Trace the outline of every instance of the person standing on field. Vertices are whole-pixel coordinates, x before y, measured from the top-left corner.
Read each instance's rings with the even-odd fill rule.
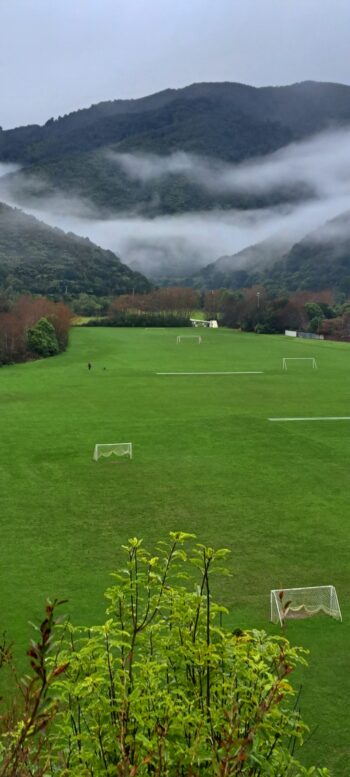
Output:
[[[90,371],[92,367],[92,365],[89,361],[88,366],[88,370]]]

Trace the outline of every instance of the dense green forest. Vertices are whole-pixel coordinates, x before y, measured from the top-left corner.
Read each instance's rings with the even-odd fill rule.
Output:
[[[255,155],[264,155],[287,144],[293,136],[277,122],[254,120],[236,112],[232,106],[218,100],[200,98],[193,100],[177,100],[165,108],[140,114],[101,119],[98,124],[85,128],[83,134],[79,129],[67,134],[58,132],[52,137],[27,145],[18,153],[15,141],[11,160],[21,162],[25,168],[19,173],[13,173],[5,178],[2,185],[10,186],[18,202],[26,203],[29,197],[47,196],[53,189],[84,197],[107,213],[135,208],[148,214],[183,212],[221,207],[259,207],[284,200],[300,199],[305,193],[290,187],[267,196],[246,193],[212,192],[178,174],[168,175],[145,182],[131,179],[110,152],[123,152],[127,151],[168,154],[179,150],[207,157],[218,157],[227,161],[238,162]],[[9,152],[4,147],[2,159],[7,159]]]
[[[287,187],[263,196],[248,194],[227,194],[205,191],[178,174],[144,184],[130,179],[110,156],[109,151],[169,154],[179,150],[228,162],[239,162],[265,155],[328,127],[338,127],[350,122],[350,86],[306,82],[285,87],[260,89],[233,83],[195,84],[183,89],[169,90],[137,100],[118,100],[104,103],[55,119],[49,119],[44,126],[33,125],[0,132],[0,161],[16,162],[24,169],[5,178],[3,184],[13,187],[19,203],[25,176],[26,198],[41,196],[54,189],[85,196],[104,211],[113,212],[134,208],[149,213],[172,213],[219,207],[251,208],[282,201],[294,201],[308,194],[303,188]]]
[[[100,118],[95,122],[84,127],[65,130],[60,126],[60,121],[50,123],[37,131],[33,127],[26,144],[16,130],[3,131],[0,136],[0,152],[2,160],[19,162],[24,164],[43,163],[117,144],[120,151],[138,150],[165,153],[180,150],[214,156],[231,162],[270,152],[285,145],[293,139],[292,133],[278,122],[244,115],[232,104],[217,98],[214,93],[212,97],[177,98],[167,106],[151,111]]]
[[[152,287],[145,277],[124,265],[113,252],[100,248],[87,239],[81,238],[56,228],[52,228],[19,210],[0,203],[0,289],[9,295],[25,292],[44,295],[59,299],[63,296],[67,299],[76,297],[82,293],[89,294],[99,297],[135,291],[140,292],[147,291]]]
[[[213,155],[231,160],[255,156],[286,144],[291,140],[307,136],[328,127],[350,121],[350,86],[313,82],[309,81],[289,86],[257,88],[235,83],[199,83],[178,90],[170,89],[141,99],[104,102],[56,119],[49,119],[44,126],[32,125],[4,131],[0,135],[0,160],[30,163],[57,158],[119,142],[124,142],[124,149],[141,149],[162,153],[162,142],[166,143],[165,152],[179,148]],[[236,123],[261,131],[260,144],[252,144],[252,137],[233,137],[226,134]],[[222,141],[229,140],[227,149]],[[213,137],[208,149],[208,137]]]

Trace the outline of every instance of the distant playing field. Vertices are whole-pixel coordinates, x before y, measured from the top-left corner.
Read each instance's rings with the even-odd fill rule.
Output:
[[[176,528],[195,532],[200,542],[231,548],[231,578],[216,592],[217,598],[231,608],[230,624],[234,628],[257,627],[278,633],[278,628],[269,624],[269,593],[271,588],[335,584],[343,616],[342,625],[326,616],[288,624],[286,636],[311,650],[309,669],[293,681],[302,684],[301,707],[304,718],[317,728],[304,750],[304,761],[331,766],[334,777],[349,775],[350,750],[349,671],[350,612],[350,345],[244,334],[226,330],[200,330],[202,344],[190,339],[176,344],[177,335],[198,334],[194,330],[76,329],[72,332],[70,349],[61,357],[0,369],[0,627],[24,649],[30,633],[28,621],[40,617],[45,595],[69,598],[68,609],[74,621],[89,624],[102,620],[104,611],[103,593],[120,558],[119,545],[136,534],[149,544]],[[95,443],[133,442],[133,459],[92,460]],[[311,361],[290,361],[282,371],[283,357],[315,357],[318,369],[313,369]],[[268,419],[304,419],[272,422]]]

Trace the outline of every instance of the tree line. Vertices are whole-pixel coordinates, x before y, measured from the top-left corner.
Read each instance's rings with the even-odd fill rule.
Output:
[[[208,316],[219,318],[223,325],[234,328],[239,328],[244,331],[254,331],[258,333],[274,334],[282,333],[287,329],[314,333],[337,339],[350,339],[350,301],[338,305],[335,301],[333,292],[329,290],[319,291],[299,291],[290,295],[276,296],[272,295],[261,285],[234,292],[223,290],[210,292],[205,295],[203,306]]]
[[[67,347],[71,315],[70,309],[62,302],[54,302],[43,297],[35,298],[28,295],[22,295],[16,301],[12,302],[5,298],[0,298],[0,366],[29,359],[53,355],[62,351]]]
[[[171,312],[176,315],[188,315],[197,307],[199,300],[198,293],[191,288],[175,286],[171,287],[158,288],[146,294],[122,295],[113,300],[109,309],[109,314],[111,317],[115,313],[129,311],[165,313]]]
[[[314,291],[298,291],[291,294],[275,295],[261,285],[234,291],[223,289],[202,293],[186,287],[170,287],[156,289],[146,294],[122,295],[114,299],[109,306],[106,318],[100,320],[100,325],[123,326],[182,326],[189,325],[191,316],[195,317],[195,311],[200,310],[206,319],[216,319],[224,326],[258,333],[273,334],[283,333],[287,329],[321,334],[328,338],[338,339],[350,339],[350,301],[337,303],[332,290]]]
[[[185,287],[167,287],[153,290],[147,294],[132,294],[122,295],[114,299],[110,304],[105,318],[90,321],[92,326],[98,323],[103,326],[150,327],[164,326],[175,327],[191,326],[190,315],[198,304],[198,294],[193,289]]]

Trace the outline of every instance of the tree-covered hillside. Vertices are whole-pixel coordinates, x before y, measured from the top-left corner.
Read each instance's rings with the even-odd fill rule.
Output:
[[[168,213],[215,207],[259,207],[282,199],[291,200],[300,198],[304,192],[291,189],[272,193],[264,197],[248,194],[228,194],[206,190],[180,175],[172,175],[143,183],[130,179],[117,163],[111,161],[109,151],[148,153],[163,155],[181,151],[230,162],[239,162],[270,153],[300,139],[330,127],[334,128],[350,123],[350,86],[306,82],[290,86],[258,88],[232,83],[203,83],[176,90],[169,90],[137,100],[119,100],[103,103],[47,122],[44,126],[33,125],[0,132],[0,161],[16,162],[25,170],[27,192],[35,197],[53,189],[83,195],[105,211],[119,211],[132,207],[151,213]],[[22,192],[23,176],[12,175],[8,183],[16,188],[18,198]],[[38,187],[38,178],[43,185]]]
[[[337,293],[350,294],[350,211],[330,221],[317,230],[312,232],[300,241],[288,247],[287,240],[268,240],[250,247],[234,255],[220,258],[192,276],[188,282],[197,289],[217,289],[221,288],[236,289],[260,284],[277,291],[317,290],[330,289]]]
[[[326,223],[319,229],[310,233],[304,239],[297,243],[277,262],[263,273],[263,283],[271,285],[286,288],[292,291],[300,289],[310,289],[319,290],[329,288],[349,295],[350,289],[350,210],[340,216]]]
[[[290,241],[280,235],[250,246],[232,255],[223,256],[196,272],[188,281],[191,286],[198,289],[239,289],[261,281],[261,274],[264,269],[273,265],[291,246]]]
[[[43,127],[31,128],[29,138],[19,130],[11,130],[0,133],[0,157],[2,161],[13,161],[25,164],[43,163],[117,144],[120,151],[133,150],[151,151],[157,153],[169,153],[178,149],[214,156],[231,161],[236,161],[269,152],[287,144],[294,137],[287,127],[283,127],[279,121],[246,115],[233,104],[216,97],[214,92],[212,97],[178,98],[164,107],[139,113],[102,117],[84,127],[64,129],[59,120]]]
[[[311,180],[280,178],[271,186],[225,186],[225,165],[260,158],[323,130],[350,126],[350,87],[337,84],[306,82],[289,86],[258,88],[232,83],[195,84],[179,90],[170,89],[138,100],[119,100],[101,103],[56,119],[49,119],[44,126],[33,125],[0,132],[0,161],[18,164],[20,169],[0,178],[0,200],[14,202],[25,209],[41,198],[49,208],[52,194],[81,199],[101,218],[125,212],[149,217],[215,209],[255,209],[317,196]],[[77,238],[73,240],[60,231],[41,232],[35,227],[36,239],[21,239],[17,229],[18,211],[16,217],[6,218],[0,245],[0,284],[5,287],[48,294],[89,293],[102,296],[137,290],[148,282],[123,266],[115,256]],[[236,288],[261,282],[276,288],[343,288],[349,274],[347,238],[341,242],[302,241],[291,250],[290,244],[260,244],[205,268],[190,280],[196,288]],[[180,167],[159,164],[159,158],[184,151],[193,174]],[[123,154],[150,155],[151,174],[143,174],[139,167],[141,161],[133,156],[133,171],[122,158]],[[21,257],[14,276],[11,266],[15,263],[19,244]],[[216,170],[221,183],[216,186]],[[20,234],[26,233],[23,221]],[[185,278],[176,276],[182,284]]]
[[[205,157],[218,157],[226,161],[238,162],[255,155],[264,155],[289,143],[292,138],[290,131],[276,122],[261,119],[257,120],[237,112],[234,106],[213,98],[198,98],[193,100],[179,99],[157,110],[100,119],[84,128],[47,133],[47,128],[39,128],[38,139],[22,146],[17,142],[17,135],[0,134],[0,160],[18,162],[25,167],[18,173],[13,173],[2,181],[6,188],[10,186],[17,202],[25,203],[29,197],[46,196],[53,189],[84,197],[108,213],[133,208],[149,213],[172,213],[220,207],[255,207],[270,203],[271,195],[268,199],[250,195],[212,192],[178,173],[144,182],[130,178],[110,152],[127,152],[167,154],[178,151],[198,154]],[[294,197],[289,191],[286,199]],[[2,135],[6,136],[1,146]]]
[[[90,240],[67,234],[60,229],[52,228],[19,210],[0,203],[0,288],[8,293],[28,292],[56,297],[74,297],[83,292],[97,296],[106,296],[123,293],[148,291],[151,287],[145,277],[122,264],[116,255],[93,244]]]
[[[56,119],[49,119],[44,126],[33,125],[0,132],[0,160],[31,163],[69,155],[74,151],[93,149],[121,141],[129,148],[149,148],[159,154],[165,141],[167,154],[172,148],[190,148],[198,153],[209,152],[221,158],[236,159],[239,154],[233,138],[225,149],[225,130],[229,130],[229,122],[241,122],[258,128],[262,124],[262,135],[260,147],[247,142],[248,158],[263,152],[263,146],[278,148],[292,138],[300,138],[327,128],[350,121],[350,86],[309,81],[289,86],[257,88],[237,83],[199,83],[180,89],[171,89],[136,100],[117,100],[101,103]],[[203,139],[200,131],[206,128],[203,123],[204,117],[209,121],[207,133]],[[208,137],[214,128],[217,133],[208,147]],[[275,136],[267,137],[275,124]],[[241,146],[246,141],[240,139]]]

